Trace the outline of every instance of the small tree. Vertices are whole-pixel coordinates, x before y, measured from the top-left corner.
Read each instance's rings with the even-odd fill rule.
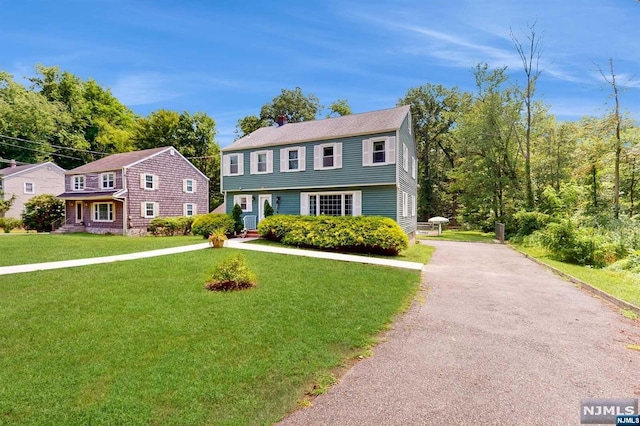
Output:
[[[38,232],[44,232],[51,231],[52,225],[57,221],[65,217],[65,209],[64,202],[56,198],[50,194],[42,194],[32,198],[24,205],[25,211],[22,216],[24,227],[29,230],[35,230]]]
[[[274,214],[274,210],[273,208],[268,201],[269,200],[265,200],[264,205],[264,210],[263,208],[264,213],[264,217],[268,217],[273,215]]]
[[[6,212],[10,209],[13,203],[16,198],[16,196],[14,193],[9,199],[5,200],[4,197],[4,192],[0,190],[0,217],[3,217]]]
[[[242,214],[242,209],[240,205],[239,204],[235,204],[232,210],[232,217],[234,221],[234,231],[237,232],[241,232],[244,227],[241,216]]]

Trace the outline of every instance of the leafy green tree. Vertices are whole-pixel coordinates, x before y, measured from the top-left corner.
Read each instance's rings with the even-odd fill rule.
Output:
[[[457,209],[457,194],[450,190],[448,173],[455,168],[458,157],[458,149],[454,131],[460,118],[469,107],[471,100],[471,95],[467,93],[462,93],[455,87],[450,89],[440,85],[427,84],[422,86],[410,89],[405,96],[399,100],[398,105],[411,105],[411,111],[418,158],[420,163],[418,202],[418,218],[425,221],[428,217],[447,215],[455,218]]]
[[[10,198],[6,199],[5,198],[5,194],[1,189],[0,192],[0,217],[4,217],[4,215],[11,207],[16,198],[16,196],[14,193]]]
[[[271,102],[262,106],[260,113],[260,119],[266,121],[268,125],[276,124],[279,116],[284,116],[288,122],[298,122],[314,120],[322,109],[318,98],[312,94],[305,95],[299,86],[292,90],[282,89],[281,94],[273,98]]]
[[[327,114],[327,118],[333,117],[340,116],[350,115],[352,112],[351,108],[348,104],[348,101],[345,99],[338,99],[330,104],[328,109],[329,113]]]
[[[47,232],[52,230],[52,226],[59,221],[65,219],[65,206],[63,201],[50,194],[43,194],[34,197],[27,201],[24,206],[25,210],[22,216],[22,220],[25,228],[29,230],[35,230],[38,232]]]
[[[239,119],[234,133],[237,135],[236,139],[238,139],[253,132],[259,128],[267,126],[269,124],[264,120],[259,117],[254,115],[250,115],[243,118]]]

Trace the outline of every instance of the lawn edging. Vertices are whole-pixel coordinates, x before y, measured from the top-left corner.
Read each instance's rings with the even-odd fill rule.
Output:
[[[629,310],[639,315],[640,315],[640,307],[618,298],[598,288],[575,277],[528,254],[522,251],[510,244],[505,244],[509,247],[538,264],[567,279],[571,282],[578,285],[593,294],[619,307],[619,308]]]

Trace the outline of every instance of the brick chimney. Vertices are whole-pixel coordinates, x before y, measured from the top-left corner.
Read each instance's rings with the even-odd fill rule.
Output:
[[[14,168],[16,167],[16,163],[15,159],[12,159],[10,162],[10,168]]]
[[[287,122],[287,120],[285,116],[284,115],[280,115],[277,120],[277,122],[278,126],[282,126],[286,124]]]

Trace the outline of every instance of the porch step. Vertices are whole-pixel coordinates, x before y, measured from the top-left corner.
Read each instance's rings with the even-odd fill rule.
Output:
[[[248,230],[246,236],[246,238],[259,238],[260,236],[259,232],[256,230]]]
[[[66,224],[59,228],[58,228],[51,233],[56,234],[65,234],[72,233],[83,232],[85,231],[85,227],[81,225],[70,224]]]

